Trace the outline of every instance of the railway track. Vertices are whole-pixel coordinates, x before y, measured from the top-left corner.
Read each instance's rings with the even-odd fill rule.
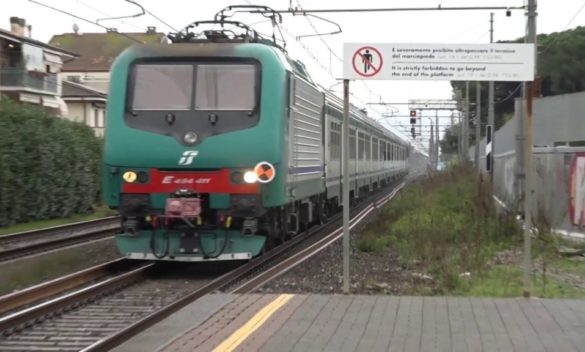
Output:
[[[87,284],[124,270],[137,266],[138,262],[128,260],[123,258],[121,258],[97,265],[65,276],[61,277],[12,293],[0,297],[0,318],[13,310],[22,308],[33,303],[37,303],[70,290]]]
[[[0,236],[0,262],[4,262],[10,260],[26,256],[40,253],[77,244],[109,237],[113,236],[115,230],[119,229],[120,225],[119,218],[116,216],[59,226],[43,229],[12,234],[10,235]]]
[[[73,292],[0,318],[0,351],[28,351],[36,349],[74,351],[107,351],[125,341],[139,332],[158,322],[190,303],[207,294],[220,291],[235,293],[250,292],[304,261],[342,236],[341,219],[341,213],[326,224],[309,231],[302,236],[298,236],[261,256],[222,275],[202,277],[172,277],[157,269],[160,263],[149,263]],[[392,198],[404,184],[400,184],[389,193],[357,206],[352,213],[350,226],[354,227],[375,210]]]

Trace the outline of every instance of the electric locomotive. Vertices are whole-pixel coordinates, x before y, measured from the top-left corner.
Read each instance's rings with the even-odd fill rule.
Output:
[[[341,101],[314,83],[300,62],[292,60],[276,42],[268,40],[240,22],[221,20],[222,25],[230,24],[243,31],[239,34],[224,30],[204,31],[198,36],[186,31],[171,37],[173,44],[147,44],[130,47],[119,56],[112,66],[105,137],[103,182],[105,202],[120,212],[123,231],[115,236],[119,251],[128,258],[185,261],[218,260],[246,260],[316,223],[324,221],[341,203]],[[361,111],[353,108],[351,128],[351,196],[356,198],[405,174],[408,150],[404,142],[371,120]],[[209,22],[195,22],[191,28]]]

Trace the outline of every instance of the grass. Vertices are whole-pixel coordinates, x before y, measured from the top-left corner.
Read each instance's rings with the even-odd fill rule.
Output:
[[[65,218],[54,219],[37,221],[17,224],[8,227],[0,228],[0,236],[14,233],[35,230],[50,227],[69,224],[71,223],[92,220],[109,216],[116,215],[117,212],[106,207],[102,206],[97,208],[92,214],[80,214]]]
[[[475,296],[502,297],[518,297],[523,295],[523,271],[521,267],[514,265],[497,265],[492,267],[477,278],[472,278],[463,283],[452,293],[456,295]],[[585,298],[585,292],[578,289],[567,283],[548,277],[544,281],[542,275],[534,275],[532,279],[532,296],[543,298],[576,298],[581,299]]]
[[[368,226],[357,242],[357,248],[365,252],[380,251],[390,247],[397,249],[404,261],[417,260],[430,267],[442,270],[447,266],[451,267],[456,266],[463,272],[481,268],[486,259],[499,249],[504,248],[521,239],[519,230],[512,218],[496,215],[488,182],[482,180],[470,166],[458,166],[457,168],[438,174],[409,186],[394,199],[384,210],[382,216]]]
[[[522,232],[512,214],[497,213],[493,203],[491,186],[470,165],[460,164],[411,184],[383,209],[382,215],[368,225],[357,240],[356,246],[361,252],[380,253],[397,253],[402,267],[409,272],[425,274],[432,277],[431,281],[412,280],[412,290],[415,295],[453,295],[507,297],[517,297],[523,294],[523,271],[521,265],[521,251],[513,250],[522,247]],[[550,223],[540,210],[535,222],[538,231],[532,246],[533,262],[532,295],[539,297],[574,298],[585,298],[585,262],[560,255],[557,248],[564,246],[575,248],[585,244],[569,243],[551,233]],[[498,253],[504,255],[505,260],[493,260]]]

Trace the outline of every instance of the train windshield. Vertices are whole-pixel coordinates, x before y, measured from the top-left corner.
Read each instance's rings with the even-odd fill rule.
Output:
[[[133,110],[189,110],[191,105],[193,70],[193,65],[136,65],[133,100],[132,106]]]
[[[248,64],[197,64],[195,65],[137,65],[135,71],[134,85],[132,101],[132,110],[202,110],[225,111],[253,111],[257,103],[256,95],[257,91],[256,86],[257,72],[256,65]]]
[[[253,110],[256,104],[254,84],[256,75],[255,65],[198,65],[196,74],[195,107],[196,110]]]

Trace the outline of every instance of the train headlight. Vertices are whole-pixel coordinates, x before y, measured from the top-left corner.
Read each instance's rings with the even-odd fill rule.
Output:
[[[131,183],[135,182],[137,178],[137,174],[135,172],[131,171],[128,171],[123,174],[123,178],[127,183]]]
[[[253,171],[246,171],[244,174],[244,181],[247,183],[254,183],[257,181],[257,177],[255,172]]]
[[[191,131],[190,131],[186,133],[183,138],[184,142],[188,144],[195,144],[198,140],[198,136],[195,132]]]

